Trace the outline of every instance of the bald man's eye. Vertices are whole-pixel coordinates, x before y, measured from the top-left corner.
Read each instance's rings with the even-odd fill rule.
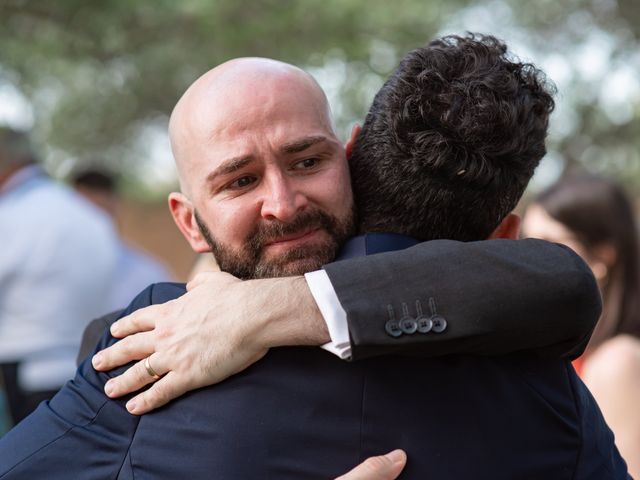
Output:
[[[311,157],[313,158],[307,158],[297,162],[292,166],[296,170],[311,170],[318,166],[319,162],[320,164],[320,159],[315,157]]]
[[[250,176],[244,176],[237,179],[228,185],[228,188],[235,189],[242,189],[247,187],[254,183],[256,181],[256,177]]]

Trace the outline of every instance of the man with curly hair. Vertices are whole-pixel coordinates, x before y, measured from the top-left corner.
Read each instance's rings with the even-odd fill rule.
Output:
[[[428,360],[400,356],[377,357],[347,364],[314,348],[284,348],[252,352],[254,366],[213,388],[196,390],[154,413],[140,417],[127,417],[123,401],[106,400],[102,390],[108,377],[121,373],[97,374],[86,360],[73,382],[0,443],[0,458],[9,478],[31,478],[40,473],[102,478],[331,478],[372,453],[400,447],[409,454],[405,478],[461,479],[626,478],[626,468],[594,401],[576,377],[568,361],[521,352],[498,358],[458,356]],[[340,255],[345,258],[404,248],[434,238],[435,250],[445,251],[458,241],[516,237],[519,220],[510,214],[544,152],[544,141],[553,100],[538,70],[508,58],[503,44],[492,37],[446,37],[408,54],[380,91],[362,129],[347,146],[361,231],[368,233],[348,240]],[[180,173],[182,193],[171,194],[170,204],[176,223],[196,251],[215,250],[234,269],[246,254],[256,272],[263,267],[291,273],[337,242],[333,235],[350,222],[350,190],[345,188],[346,168],[316,85],[295,68],[263,59],[238,59],[207,73],[183,96],[172,116],[172,142]],[[405,296],[414,300],[415,317],[404,301],[398,309],[386,292],[377,292],[388,313],[385,341],[448,328],[435,300],[416,285]],[[185,293],[182,286],[161,284],[144,291],[128,310],[169,300]],[[292,221],[275,226],[260,219],[287,215]],[[464,292],[452,289],[450,301],[465,302]],[[486,303],[494,303],[500,292],[486,291]],[[148,361],[141,363],[151,377],[159,377]],[[98,347],[113,345],[115,340],[106,334]],[[34,441],[36,424],[47,431]],[[66,448],[77,453],[71,458],[60,455]],[[19,455],[5,455],[9,443]],[[364,264],[356,259],[354,272]],[[386,203],[373,208],[368,202]]]
[[[546,150],[545,143],[549,117],[554,108],[553,89],[542,72],[530,64],[522,64],[508,55],[506,45],[492,37],[466,37],[450,36],[431,42],[428,47],[415,50],[406,55],[375,97],[361,131],[357,135],[349,161],[360,232],[393,231],[421,240],[445,239],[475,241],[489,238],[502,222],[509,219]]]

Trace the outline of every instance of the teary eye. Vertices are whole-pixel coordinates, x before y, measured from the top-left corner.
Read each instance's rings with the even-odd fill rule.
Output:
[[[256,181],[256,178],[252,176],[244,176],[237,179],[231,183],[229,185],[230,188],[234,188],[239,189],[246,187],[250,185]]]
[[[298,162],[297,161],[293,168],[302,169],[309,169],[315,167],[319,163],[319,159],[314,157],[310,158],[307,158],[302,160]]]
[[[318,162],[318,160],[314,158],[310,158],[309,159],[305,159],[302,163],[304,167],[309,168],[316,165]]]

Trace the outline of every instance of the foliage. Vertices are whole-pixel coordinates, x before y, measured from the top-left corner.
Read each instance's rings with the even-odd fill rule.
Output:
[[[583,78],[569,55],[599,38],[608,45],[606,62],[638,73],[638,41],[640,29],[640,5],[634,0],[540,0],[536,2],[503,1],[429,0],[365,1],[353,0],[254,0],[250,2],[199,0],[61,0],[53,3],[34,0],[1,0],[0,5],[0,80],[15,85],[32,104],[35,118],[34,136],[42,146],[50,167],[59,172],[78,162],[105,161],[144,177],[150,129],[165,129],[168,114],[184,89],[202,72],[223,61],[236,56],[268,56],[304,66],[316,73],[333,98],[339,127],[345,134],[349,124],[362,117],[375,91],[402,53],[448,28],[466,28],[469,12],[488,12],[495,25],[512,27],[536,53],[536,60],[557,57],[558,62],[566,62],[572,75],[559,100],[567,105],[564,115],[572,125],[558,125],[559,134],[552,136],[552,146],[567,165],[581,164],[622,173],[640,185],[638,146],[640,92],[624,103],[624,112],[603,104],[603,77]]]

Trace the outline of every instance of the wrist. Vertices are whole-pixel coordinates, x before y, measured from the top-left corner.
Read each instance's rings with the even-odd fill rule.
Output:
[[[308,287],[306,280],[302,276],[271,279],[257,280],[250,281],[256,283],[252,290],[257,292],[257,302],[252,309],[256,313],[259,332],[259,344],[265,349],[281,346],[318,346],[330,341],[329,333],[325,322]]]

